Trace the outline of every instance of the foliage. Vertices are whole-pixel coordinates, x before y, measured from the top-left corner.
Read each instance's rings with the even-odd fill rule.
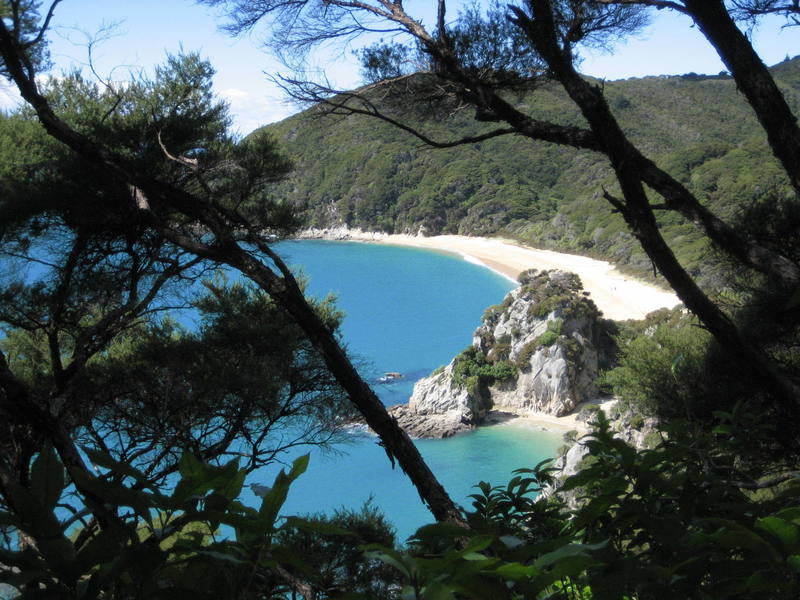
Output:
[[[796,477],[757,480],[735,466],[736,451],[722,450],[712,438],[677,428],[653,449],[638,451],[614,435],[601,412],[590,435],[581,440],[591,457],[580,472],[567,478],[559,487],[559,494],[577,493],[579,502],[571,509],[556,496],[537,501],[532,497],[552,482],[552,469],[542,464],[531,470],[522,470],[504,487],[482,482],[473,496],[473,511],[468,514],[470,532],[439,524],[419,529],[408,553],[385,552],[380,556],[398,569],[405,581],[404,593],[411,598],[478,598],[487,596],[512,599],[543,597],[562,599],[589,598],[746,598],[772,599],[792,597],[800,591],[800,579],[796,566],[800,543],[800,490]],[[746,490],[763,484],[771,493],[754,495]]]
[[[47,91],[54,106],[74,124],[70,140],[83,133],[115,160],[78,160],[45,142],[30,155],[55,159],[21,167],[9,156],[3,234],[13,254],[51,269],[32,285],[25,272],[3,290],[3,320],[15,328],[7,338],[10,362],[2,354],[4,453],[2,462],[3,523],[32,536],[32,547],[3,554],[4,574],[27,595],[114,597],[196,595],[246,597],[339,592],[341,569],[315,583],[317,571],[275,543],[277,516],[292,480],[306,468],[302,458],[267,491],[259,511],[235,502],[246,472],[235,463],[211,464],[236,437],[227,432],[214,439],[225,417],[194,418],[195,402],[177,407],[166,445],[156,438],[132,440],[131,455],[177,470],[181,477],[168,497],[155,487],[162,478],[113,457],[81,402],[101,382],[114,393],[102,404],[126,444],[145,430],[172,423],[161,414],[142,423],[131,418],[143,405],[158,406],[159,376],[178,385],[181,399],[200,393],[199,409],[255,398],[256,416],[271,415],[258,401],[295,391],[296,357],[264,365],[258,356],[236,353],[245,368],[268,367],[290,381],[265,387],[233,369],[229,391],[206,375],[215,350],[234,351],[231,340],[257,320],[264,298],[219,291],[218,302],[251,317],[217,319],[199,351],[169,323],[151,316],[168,308],[166,283],[197,278],[205,263],[170,243],[190,232],[207,253],[234,246],[254,228],[283,231],[297,224],[284,204],[268,201],[265,184],[288,166],[260,133],[243,144],[226,137],[224,106],[210,102],[209,66],[193,57],[176,58],[150,82],[136,82],[127,90],[99,89],[74,74]],[[747,436],[777,447],[791,436],[767,425],[771,397],[724,368],[721,348],[691,338],[681,322],[633,335],[616,375],[618,387],[670,414],[676,426],[656,448],[639,453],[613,435],[602,416],[585,444],[591,453],[560,489],[579,498],[570,510],[557,499],[535,504],[530,495],[551,479],[542,465],[497,488],[482,482],[467,529],[453,523],[422,529],[408,552],[372,547],[368,558],[397,568],[406,598],[638,597],[788,597],[798,594],[797,472],[777,474],[785,461],[754,452]],[[661,239],[629,205],[622,204],[609,169],[597,156],[548,148],[542,161],[514,151],[513,139],[492,140],[509,171],[480,157],[451,154],[448,167],[412,172],[413,155],[401,145],[395,159],[369,149],[369,154],[318,138],[311,144],[337,156],[322,169],[335,174],[303,190],[317,217],[389,230],[499,232],[614,258],[641,270],[648,266],[619,216],[593,206],[602,188],[642,241]],[[583,115],[614,105],[632,142],[660,161],[671,162],[683,183],[724,218],[768,188],[767,211],[751,206],[762,220],[784,213],[794,223],[785,177],[768,155],[763,136],[734,97],[733,81],[689,75],[656,83],[678,91],[650,94],[622,81],[603,90],[572,80],[593,104],[582,103]],[[502,121],[486,99],[530,68],[495,4],[486,21],[469,9],[452,30],[423,41],[437,71],[449,74],[460,98],[475,105],[477,121]],[[547,65],[554,73],[576,43],[590,44],[638,27],[640,11],[627,5],[557,1],[553,34],[564,44]],[[307,4],[265,1],[262,10],[297,17],[279,22],[285,43],[308,47],[323,38],[353,35],[364,25],[336,28],[368,3],[324,3],[330,9],[306,16]],[[757,359],[761,376],[781,388],[775,399],[795,402],[771,367],[796,367],[794,300],[785,309],[788,335],[778,336],[780,318],[770,322],[763,343],[738,355]],[[717,276],[704,239],[672,212],[659,223],[682,260],[709,282]],[[473,394],[515,370],[507,361],[488,362],[474,349],[456,360],[456,374]],[[206,246],[196,234],[197,214],[206,207],[162,200],[164,185],[182,191],[191,200],[214,197],[225,235]],[[583,126],[575,108],[563,109],[563,93],[542,87],[531,116]],[[597,310],[590,302],[561,308],[571,281],[564,288],[547,288],[532,316]],[[131,361],[152,367],[153,347],[174,349],[179,367],[126,379]],[[717,338],[739,344],[739,331],[720,310],[702,313],[693,305]],[[604,148],[596,117],[591,132],[620,172],[639,164],[612,152],[629,144],[622,134]],[[530,2],[532,19],[517,9],[515,23],[532,27],[548,20],[549,2]],[[703,114],[695,132],[650,107],[666,98],[685,123]],[[54,510],[58,502],[84,524],[71,540]],[[787,298],[765,281],[762,290],[732,293],[748,298]],[[138,219],[144,213],[174,227],[168,239]],[[71,435],[82,430],[97,447],[75,452]],[[158,175],[150,199],[137,186],[144,171]],[[129,167],[135,177],[109,177],[96,166]],[[373,67],[377,75],[399,59],[388,49]],[[212,536],[221,524],[232,528],[236,537],[218,543]],[[32,140],[38,132],[21,128],[5,139]],[[434,114],[429,132],[441,134],[450,126]],[[44,241],[58,248],[54,259],[33,245]],[[455,70],[441,48],[464,55]],[[758,310],[752,310],[747,337],[755,338]],[[514,108],[495,94],[493,103],[514,116]],[[797,101],[792,75],[785,80],[792,103]],[[317,329],[328,333],[337,320],[331,315]],[[507,39],[502,57],[485,55]],[[612,139],[617,126],[610,114],[605,132]],[[98,466],[99,477],[83,464],[86,455]],[[314,534],[341,534],[317,523]],[[240,252],[237,265],[257,268]],[[331,168],[339,160],[362,170]],[[78,508],[65,502],[68,493],[80,499]],[[29,205],[23,189],[35,180]],[[514,99],[527,112],[529,97]],[[330,342],[329,365],[339,348]]]
[[[299,327],[263,292],[240,285],[207,282],[204,298],[199,280],[209,277],[214,266],[183,251],[145,225],[130,201],[130,190],[98,173],[47,138],[24,112],[0,119],[0,135],[26,148],[14,156],[4,148],[0,167],[7,193],[0,202],[3,215],[0,273],[0,319],[3,366],[22,387],[27,398],[50,411],[69,434],[88,447],[109,451],[119,461],[141,468],[156,482],[174,471],[180,453],[189,448],[212,461],[233,451],[246,458],[248,470],[270,461],[286,447],[299,443],[325,443],[337,434],[339,420],[351,412],[338,385]],[[260,201],[263,185],[282,174],[286,165],[265,135],[237,144],[225,136],[226,108],[210,99],[210,68],[195,56],[172,57],[153,79],[133,83],[119,99],[111,88],[102,92],[76,75],[51,83],[52,98],[77,124],[173,181],[183,178],[153,140],[155,136],[174,151],[212,162],[222,156],[227,164],[204,181],[234,206]],[[14,418],[3,425],[2,445],[22,473],[28,460],[42,445],[40,434],[27,431],[21,438]],[[280,217],[267,206],[243,210],[255,224],[282,226]],[[329,331],[335,331],[341,318],[328,300],[313,306]],[[197,319],[194,331],[179,325],[177,319],[192,320],[191,308]],[[232,168],[238,180],[229,181]]]
[[[36,495],[26,512],[3,518],[47,542],[18,551],[4,551],[4,563],[20,567],[3,575],[28,598],[46,591],[78,597],[170,597],[179,591],[199,597],[275,598],[292,590],[321,597],[384,598],[398,592],[402,598],[528,598],[543,595],[553,598],[787,598],[800,592],[796,563],[800,550],[800,488],[792,475],[766,479],[737,465],[736,456],[746,438],[735,431],[747,418],[727,416],[714,435],[729,440],[729,447],[712,437],[677,428],[653,449],[638,451],[614,436],[601,412],[591,434],[580,441],[590,451],[583,470],[562,482],[559,494],[577,493],[579,501],[572,509],[555,495],[539,501],[534,497],[555,481],[547,460],[532,469],[522,469],[503,487],[480,482],[467,515],[468,529],[446,522],[419,528],[407,550],[397,550],[382,518],[369,508],[362,515],[344,511],[330,518],[277,518],[291,482],[305,470],[307,456],[297,460],[289,473],[280,472],[271,488],[265,488],[260,509],[246,508],[236,500],[245,476],[235,463],[214,467],[185,454],[180,461],[181,479],[169,496],[151,485],[143,474],[98,451],[89,455],[103,470],[100,477],[77,481],[82,490],[126,510],[123,519],[135,528],[82,528],[65,537],[74,517],[61,521],[51,513],[66,489],[62,465],[48,448],[35,459],[31,485]],[[233,537],[217,539],[218,526],[232,527]],[[124,477],[105,480],[103,475],[114,470]],[[771,493],[753,494],[747,490],[759,488]]]
[[[740,414],[736,407],[746,398],[750,411],[745,413],[754,417],[746,423],[738,422],[739,430],[749,429],[748,439],[741,460],[752,464],[793,465],[797,458],[797,448],[791,436],[785,434],[779,410],[761,382],[750,377],[730,361],[724,350],[717,345],[706,331],[696,325],[695,319],[679,308],[670,310],[664,309],[651,313],[644,321],[623,323],[617,338],[619,350],[616,366],[605,373],[601,380],[620,398],[622,407],[637,416],[656,416],[664,423],[684,421],[708,431],[723,414]],[[792,315],[787,313],[784,306],[776,307],[756,296],[748,295],[739,317],[756,339],[785,365],[796,368],[797,358],[794,346],[797,335]]]
[[[493,363],[488,361],[479,348],[471,346],[454,358],[453,378],[457,385],[467,385],[471,393],[476,394],[492,384],[510,379],[516,375],[516,368],[507,360],[499,360]]]
[[[6,0],[0,4],[0,19],[11,26],[15,31],[19,43],[25,46],[28,53],[31,66],[37,69],[44,69],[49,67],[49,50],[46,40],[40,35],[41,7],[42,2],[38,0]],[[9,75],[5,64],[0,63],[0,76],[8,79]],[[54,8],[53,4],[48,4],[49,11]]]
[[[539,271],[532,269],[522,273],[519,278],[521,287],[520,298],[531,301],[528,310],[528,317],[532,319],[543,319],[553,313],[557,316],[548,324],[548,328],[559,334],[565,319],[595,318],[600,315],[599,311],[583,290],[582,284],[577,274],[559,271]]]
[[[620,350],[618,366],[606,373],[605,380],[622,399],[633,406],[637,412],[665,417],[685,417],[699,408],[700,399],[710,387],[706,361],[710,338],[708,334],[696,326],[693,318],[683,314],[679,308],[654,314],[631,330],[618,336],[617,341]]]
[[[468,5],[460,11],[458,19],[448,28],[447,35],[453,46],[454,52],[459,56],[468,72],[478,80],[508,88],[529,87],[526,79],[539,73],[545,67],[538,56],[528,50],[524,35],[507,17],[506,7],[497,0],[492,0],[483,11],[477,4]]]
[[[296,459],[288,473],[282,470],[262,495],[259,509],[248,507],[237,501],[247,474],[234,460],[220,467],[201,462],[188,452],[179,459],[180,478],[168,489],[154,485],[145,474],[99,450],[86,452],[98,468],[98,477],[86,475],[73,483],[81,493],[69,492],[62,464],[51,448],[46,448],[34,459],[29,501],[24,511],[2,512],[3,522],[30,536],[19,550],[2,549],[3,563],[0,580],[17,590],[19,598],[65,597],[76,598],[280,598],[294,590],[314,588],[327,597],[338,588],[356,591],[373,590],[371,598],[384,598],[373,566],[363,559],[357,544],[376,543],[392,546],[395,539],[380,513],[368,507],[362,512],[340,512],[330,519],[318,516],[310,519],[278,517],[292,482],[307,469],[308,455]],[[104,502],[115,517],[100,525],[83,521],[77,502]],[[66,516],[56,505],[67,494],[75,516]],[[392,572],[383,574],[388,583],[393,582]]]
[[[563,319],[558,318],[547,321],[547,330],[532,342],[539,347],[553,345],[559,338],[564,323]]]
[[[680,434],[678,428],[671,432],[670,439],[653,449],[637,452],[613,436],[605,419],[600,419],[591,437],[584,441],[594,460],[579,473],[565,482],[561,490],[581,489],[585,502],[577,511],[571,526],[585,532],[585,541],[608,540],[608,544],[598,558],[598,565],[587,572],[592,590],[600,597],[618,597],[625,592],[638,597],[769,597],[787,597],[796,592],[800,583],[789,558],[799,548],[784,537],[797,526],[795,513],[798,502],[798,488],[795,481],[780,489],[767,501],[760,501],[742,489],[751,476],[737,471],[734,454],[721,451],[712,440],[695,432]],[[770,531],[773,521],[777,529]]]
[[[396,545],[394,531],[384,515],[368,501],[358,510],[341,508],[329,516],[321,514],[303,517],[303,520],[290,519],[276,536],[276,543],[291,556],[300,557],[307,569],[290,569],[308,581],[320,597],[333,597],[344,592],[361,594],[366,597],[378,600],[396,598],[400,576],[392,567],[380,561],[364,555],[363,546],[376,545],[392,548]]]
[[[5,142],[0,153],[2,182],[0,260],[0,378],[2,382],[0,488],[4,540],[2,577],[29,597],[172,597],[194,586],[198,597],[247,596],[260,549],[247,536],[263,538],[274,523],[289,483],[304,467],[276,482],[260,513],[235,503],[246,473],[275,460],[288,446],[329,443],[353,409],[319,353],[299,325],[264,290],[225,281],[216,264],[183,249],[147,218],[158,212],[183,235],[203,235],[184,214],[159,207],[158,196],[134,199],[132,187],[50,139],[26,109],[0,118],[0,139],[19,148],[15,154]],[[154,174],[164,186],[189,194],[200,186],[241,219],[230,245],[247,226],[278,233],[293,227],[294,217],[264,197],[269,183],[284,175],[289,165],[266,134],[239,141],[228,136],[226,107],[211,97],[211,68],[194,54],[170,58],[153,78],[101,89],[76,73],[46,84],[51,102],[72,124],[135,169]],[[342,317],[329,300],[305,304],[326,331],[333,336]],[[234,549],[217,535],[219,526],[242,530],[250,547]],[[279,595],[290,585],[274,583]]]
[[[407,48],[398,44],[386,43],[382,39],[380,43],[355,51],[361,66],[361,76],[364,81],[374,82],[401,77],[418,68],[412,61]]]

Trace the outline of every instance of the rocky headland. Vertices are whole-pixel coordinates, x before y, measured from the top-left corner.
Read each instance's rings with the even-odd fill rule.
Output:
[[[603,334],[605,323],[600,312],[584,290],[577,275],[558,270],[546,271],[528,270],[519,275],[520,286],[508,294],[501,304],[488,308],[483,317],[482,323],[474,333],[472,345],[445,366],[417,383],[408,404],[392,407],[391,411],[402,427],[413,437],[441,438],[472,429],[483,423],[491,411],[501,411],[522,416],[539,412],[561,417],[573,411],[578,404],[595,396],[598,365],[603,353]]]

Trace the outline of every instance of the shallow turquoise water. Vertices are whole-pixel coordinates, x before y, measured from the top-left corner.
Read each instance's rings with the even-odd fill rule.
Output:
[[[332,291],[338,295],[337,305],[347,313],[342,332],[351,353],[358,357],[363,375],[372,381],[387,370],[404,373],[402,382],[374,386],[386,405],[406,402],[415,382],[471,344],[471,336],[485,307],[500,301],[514,283],[489,270],[452,255],[411,248],[349,242],[295,241],[279,243],[278,250],[292,266],[301,267],[309,278],[308,292],[321,297]],[[325,511],[342,506],[357,507],[370,498],[390,516],[402,540],[431,518],[407,478],[399,470],[392,470],[386,455],[373,436],[362,435],[326,454],[313,450],[309,471],[294,484],[284,509],[285,515]],[[505,484],[514,468],[530,467],[552,454],[560,442],[560,435],[511,425],[497,425],[445,440],[421,440],[417,444],[430,467],[456,501],[466,506],[473,486],[481,480]],[[253,474],[248,481],[270,483],[277,467]],[[301,452],[286,456],[287,461]]]

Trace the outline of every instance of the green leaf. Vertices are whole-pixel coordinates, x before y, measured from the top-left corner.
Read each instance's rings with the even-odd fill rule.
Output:
[[[108,528],[101,531],[96,535],[78,552],[76,560],[78,570],[82,572],[86,572],[95,565],[111,562],[118,557],[122,548],[127,543],[125,532],[117,529]]]
[[[466,557],[466,554],[470,554],[480,552],[489,547],[495,539],[494,536],[488,535],[480,535],[472,538],[467,542],[467,544],[462,551],[462,555]]]
[[[606,547],[608,542],[604,541],[596,544],[570,544],[540,557],[534,564],[539,569],[544,569],[568,558],[579,557],[586,557],[592,552],[598,551]]]
[[[729,436],[733,434],[733,427],[729,425],[725,424],[726,425],[719,425],[715,426],[712,430],[713,433],[719,435],[724,435]]]
[[[290,473],[286,474],[282,469],[278,474],[270,492],[263,497],[261,506],[259,510],[259,519],[263,525],[270,529],[273,528],[279,512],[286,500],[291,483],[306,471],[310,458],[308,453],[294,460]]]
[[[45,509],[51,510],[55,507],[65,487],[65,477],[64,468],[51,445],[47,445],[38,455],[31,468],[31,490]]]
[[[205,465],[189,452],[184,452],[179,461],[178,465],[180,474],[184,479],[199,480],[203,479],[205,475]]]
[[[787,561],[787,565],[788,565],[790,569],[796,573],[800,573],[800,555],[793,555],[788,557]]]
[[[591,482],[596,481],[598,475],[590,469],[584,469],[566,479],[564,483],[560,486],[559,491],[563,492],[570,491],[579,487],[582,487]]]
[[[399,571],[407,578],[411,579],[411,570],[405,562],[403,555],[389,548],[382,548],[378,549],[365,551],[365,557],[383,562],[393,567]]]
[[[506,563],[495,569],[495,573],[504,579],[515,581],[521,581],[536,576],[540,571],[536,566],[530,565],[524,565],[520,563]]]
[[[247,473],[245,469],[238,469],[238,461],[235,462],[236,472],[230,476],[225,484],[215,490],[230,500],[237,498],[240,494],[244,484]]]
[[[440,582],[433,582],[425,587],[422,592],[422,597],[425,600],[451,600],[454,598],[453,587]]]
[[[790,508],[783,509],[777,512],[772,515],[780,518],[784,520],[800,523],[800,507],[788,507]]]
[[[462,527],[453,523],[445,522],[441,522],[421,526],[411,537],[411,539],[425,543],[435,543],[441,541],[447,542],[465,536],[465,529]]]
[[[696,521],[700,524],[714,525],[718,528],[707,535],[710,540],[726,549],[736,549],[743,548],[771,556],[775,560],[781,560],[780,555],[772,545],[755,532],[735,522],[722,519],[703,519]],[[687,539],[691,547],[701,547],[707,543],[704,538],[692,536]]]
[[[756,528],[760,530],[768,533],[779,539],[785,549],[789,552],[795,553],[800,552],[800,530],[797,525],[774,516],[769,516],[759,519],[756,523]]]
[[[139,491],[133,490],[121,484],[105,481],[81,472],[75,474],[76,482],[80,487],[93,493],[103,502],[116,507],[126,506],[130,507],[147,522],[151,524],[152,518],[150,507],[153,498]]]

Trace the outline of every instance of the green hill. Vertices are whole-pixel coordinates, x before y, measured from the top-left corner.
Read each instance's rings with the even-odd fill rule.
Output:
[[[604,156],[510,135],[480,143],[448,149],[433,149],[393,126],[365,116],[319,117],[312,109],[270,127],[297,165],[294,173],[276,192],[305,208],[308,225],[319,227],[339,224],[394,233],[504,235],[533,245],[607,258],[643,273],[651,267],[622,221],[601,196],[603,186],[613,191],[616,183]],[[717,213],[734,221],[742,208],[771,194],[789,194],[788,184],[750,108],[730,77],[690,75],[631,79],[603,83],[605,95],[630,138],[651,158],[687,185]],[[672,213],[662,216],[666,235],[682,261],[708,284],[713,284],[708,248],[693,226]],[[552,84],[520,98],[517,103],[533,116],[562,123],[581,124],[581,116],[557,86]],[[493,128],[475,121],[467,109],[441,119],[420,108],[405,119],[435,139],[451,139]],[[800,106],[800,56],[773,67],[773,73],[793,108]]]

